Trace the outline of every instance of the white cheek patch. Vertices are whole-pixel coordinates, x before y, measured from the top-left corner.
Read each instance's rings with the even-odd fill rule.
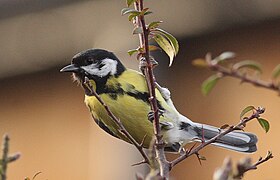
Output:
[[[102,60],[101,64],[103,65],[100,69],[97,64],[93,64],[86,66],[81,66],[81,68],[85,70],[87,72],[92,75],[97,75],[95,76],[103,77],[109,74],[112,75],[116,74],[117,70],[117,61],[112,59],[107,58],[103,60]]]
[[[112,60],[112,59],[107,58],[103,60],[102,63],[104,65],[101,69],[101,71],[103,70],[111,73],[109,74],[111,75],[115,75],[117,71],[117,66],[118,62],[116,60]]]

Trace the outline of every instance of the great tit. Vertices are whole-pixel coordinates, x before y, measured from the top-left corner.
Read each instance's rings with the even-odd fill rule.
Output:
[[[123,134],[118,131],[118,127],[107,114],[103,105],[98,101],[96,97],[89,93],[89,89],[83,85],[86,77],[94,91],[101,97],[116,117],[120,119],[125,128],[137,142],[141,143],[144,138],[144,147],[148,148],[153,137],[153,125],[151,115],[151,110],[149,100],[149,94],[144,75],[137,71],[126,68],[116,56],[111,52],[101,49],[90,49],[79,53],[74,56],[71,63],[60,70],[62,72],[72,72],[75,80],[82,85],[85,91],[85,102],[95,122],[104,130],[111,135],[122,140],[130,142]],[[165,144],[165,150],[168,152],[179,152],[183,146],[190,142],[208,140],[220,133],[221,129],[211,126],[194,122],[181,114],[177,111],[170,97],[170,93],[168,89],[160,87],[157,83],[156,90],[157,103],[160,111],[160,119],[161,131]],[[238,131],[234,131],[218,139],[213,145],[224,148],[236,151],[249,153],[257,151],[257,136],[251,133]]]

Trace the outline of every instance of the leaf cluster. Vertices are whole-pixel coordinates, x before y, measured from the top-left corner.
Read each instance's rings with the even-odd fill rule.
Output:
[[[250,112],[255,113],[253,112],[257,111],[257,107],[256,109],[255,107],[251,105],[249,106],[248,106],[241,111],[240,116],[241,121],[242,119],[246,119],[248,117],[243,117],[248,113]],[[260,125],[265,131],[267,134],[268,130],[269,132],[270,126],[269,122],[265,119],[260,117],[256,117],[256,118],[258,121]]]
[[[179,50],[179,44],[176,38],[171,34],[164,30],[160,28],[159,27],[162,22],[163,21],[154,21],[142,27],[140,27],[136,26],[133,30],[133,34],[143,34],[143,27],[148,32],[149,38],[149,39],[153,39],[157,44],[159,47],[152,45],[148,45],[149,51],[153,51],[158,50],[161,48],[169,57],[169,66],[171,66],[176,55],[178,54]],[[128,0],[126,1],[127,7],[122,9],[121,12],[122,15],[128,15],[128,20],[131,21],[138,21],[141,16],[145,16],[150,14],[153,12],[149,11],[149,8],[143,8],[142,12],[135,9],[129,7],[135,2],[137,2],[137,0]],[[141,54],[146,50],[142,47],[137,47],[139,48],[132,49],[127,52],[130,56],[134,54],[135,53]]]
[[[240,61],[236,63],[225,66],[225,62],[227,62],[235,57],[235,53],[231,52],[224,52],[217,57],[213,59],[196,59],[192,61],[192,64],[197,67],[207,68],[211,68],[215,71],[217,71],[217,73],[213,75],[212,75],[208,78],[202,83],[201,92],[202,90],[203,95],[208,95],[215,86],[220,79],[227,76],[234,76],[238,78],[243,82],[243,81],[247,81],[249,80],[245,78],[253,72],[252,79],[250,79],[251,83],[260,86],[260,82],[258,80],[259,76],[262,72],[262,65],[252,60],[246,60]],[[280,89],[280,83],[279,79],[280,75],[280,64],[279,64],[272,70],[271,81],[274,83],[264,85],[262,86],[267,86],[267,88]]]

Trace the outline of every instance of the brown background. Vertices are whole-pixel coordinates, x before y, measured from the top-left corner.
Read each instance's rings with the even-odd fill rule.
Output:
[[[83,92],[80,87],[73,83],[69,74],[59,74],[59,70],[62,66],[70,61],[70,57],[80,50],[92,47],[91,43],[85,43],[77,48],[69,42],[71,46],[66,53],[50,60],[53,62],[64,59],[64,63],[49,65],[55,68],[34,73],[3,78],[0,82],[0,134],[9,133],[11,140],[11,152],[20,151],[22,155],[21,159],[9,165],[8,170],[8,178],[18,180],[27,176],[31,177],[38,171],[44,172],[36,179],[109,179],[133,179],[136,172],[145,172],[144,166],[136,168],[130,165],[142,159],[134,147],[111,137],[98,128],[92,121],[87,109],[83,103]],[[247,26],[230,28],[220,31],[188,37],[179,36],[181,46],[180,53],[171,68],[167,68],[167,58],[159,54],[155,55],[161,65],[156,69],[156,77],[161,84],[168,87],[172,93],[172,98],[179,111],[195,121],[220,126],[226,123],[233,124],[237,122],[241,110],[248,105],[262,106],[267,109],[264,117],[270,121],[271,127],[270,131],[266,135],[257,122],[250,123],[246,129],[259,135],[258,152],[250,156],[255,160],[266,154],[267,150],[272,150],[275,156],[272,161],[260,166],[259,170],[250,172],[246,175],[246,179],[275,180],[280,176],[278,171],[280,163],[278,156],[280,156],[277,130],[280,126],[279,118],[280,114],[280,103],[278,93],[244,84],[240,85],[238,80],[227,78],[220,81],[208,97],[203,97],[200,91],[200,84],[212,73],[207,70],[194,68],[191,64],[191,60],[203,56],[209,51],[216,55],[224,51],[233,51],[237,53],[239,60],[252,59],[260,62],[263,66],[264,72],[261,78],[269,79],[273,67],[280,63],[280,20],[270,20]],[[173,179],[211,179],[214,170],[222,164],[224,157],[231,156],[235,162],[246,155],[225,150],[214,147],[208,147],[201,152],[207,159],[201,166],[194,156],[185,161],[173,170],[171,174]],[[123,59],[127,59],[124,63],[129,67],[137,69],[137,64],[123,52],[128,48],[124,48],[122,51],[118,50],[116,54]],[[29,67],[43,67],[43,64],[30,62]],[[13,63],[13,67],[20,69],[21,64]],[[58,47],[51,50],[63,53]],[[97,43],[94,47],[103,47]],[[37,57],[42,60],[44,55]],[[114,45],[108,43],[109,48]],[[53,42],[60,41],[54,39]],[[3,63],[8,63],[3,59]],[[6,53],[2,51],[1,55]],[[125,18],[121,19],[126,22]],[[133,41],[137,41],[136,37]]]

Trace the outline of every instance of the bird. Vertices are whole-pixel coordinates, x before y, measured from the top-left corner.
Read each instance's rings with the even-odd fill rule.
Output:
[[[110,117],[104,107],[95,96],[91,94],[84,82],[87,78],[89,84],[96,93],[104,102],[115,116],[119,119],[125,128],[129,133],[138,143],[142,143],[144,148],[149,148],[154,136],[153,121],[153,113],[151,110],[149,98],[150,97],[145,77],[141,72],[127,68],[123,64],[114,53],[104,49],[94,49],[92,48],[78,53],[72,59],[71,63],[62,68],[59,72],[68,72],[72,73],[74,81],[81,85],[85,93],[85,97],[84,101],[97,125],[111,135],[127,142],[131,142],[119,130],[119,128]],[[172,101],[170,91],[166,88],[161,86],[157,83],[155,88],[156,94],[156,100],[159,110],[159,122],[163,139],[165,145],[164,150],[171,153],[180,153],[186,144],[197,141],[207,141],[219,134],[223,129],[212,126],[195,122],[178,112]],[[252,133],[240,131],[233,131],[217,139],[212,145],[239,152],[250,153],[257,151],[257,143],[258,139],[256,135]]]

